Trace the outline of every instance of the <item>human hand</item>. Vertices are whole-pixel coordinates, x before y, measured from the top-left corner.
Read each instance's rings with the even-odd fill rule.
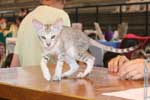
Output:
[[[115,73],[119,71],[119,67],[123,65],[125,62],[129,61],[127,57],[123,55],[118,55],[118,56],[109,61],[108,66],[108,71],[111,72],[115,72]]]
[[[136,59],[129,61],[124,64],[124,65],[120,67],[119,74],[120,78],[122,79],[135,80],[142,79],[144,76],[144,59]],[[146,65],[149,67],[147,68],[150,68],[150,64]]]

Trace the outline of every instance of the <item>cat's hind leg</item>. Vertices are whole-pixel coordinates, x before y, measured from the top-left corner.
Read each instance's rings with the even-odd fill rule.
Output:
[[[76,61],[75,59],[68,57],[66,57],[66,63],[69,65],[70,69],[62,74],[62,78],[71,76],[72,75],[76,72],[77,72],[77,71],[79,67],[79,66]]]
[[[77,76],[78,78],[82,78],[88,76],[86,75],[90,74],[93,68],[95,60],[95,57],[94,57],[87,52],[79,54],[78,60],[86,63],[87,65],[87,66],[84,72],[79,72],[79,74]]]

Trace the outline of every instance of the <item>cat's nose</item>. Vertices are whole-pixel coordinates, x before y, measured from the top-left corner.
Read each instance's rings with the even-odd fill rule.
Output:
[[[50,46],[51,44],[52,43],[47,43],[47,46]]]

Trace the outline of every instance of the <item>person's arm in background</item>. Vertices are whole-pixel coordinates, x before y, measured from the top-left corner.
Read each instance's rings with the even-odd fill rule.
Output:
[[[18,35],[17,36],[16,45],[15,45],[13,57],[11,63],[10,67],[16,67],[21,66],[21,64],[19,59],[19,55],[21,55],[20,51],[22,50],[20,49],[22,45],[22,37],[23,29],[22,31],[23,28],[21,23],[17,33]]]
[[[18,56],[19,55],[13,54],[12,62],[11,63],[11,67],[16,67],[20,66],[20,62]]]

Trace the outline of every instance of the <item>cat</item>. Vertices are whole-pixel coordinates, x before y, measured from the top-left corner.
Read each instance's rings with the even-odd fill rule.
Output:
[[[48,80],[52,79],[48,68],[47,65],[49,59],[49,55],[54,55],[56,54],[58,56],[57,61],[55,72],[54,77],[53,75],[53,80],[61,80],[61,78],[68,77],[74,74],[78,70],[79,66],[76,61],[77,60],[83,62],[84,62],[88,65],[87,66],[84,72],[79,72],[77,76],[78,78],[82,78],[90,74],[93,68],[95,58],[87,52],[88,49],[90,45],[93,45],[106,50],[108,51],[120,53],[126,53],[135,49],[137,46],[124,49],[117,49],[101,44],[90,38],[84,33],[79,30],[74,29],[70,27],[64,26],[63,25],[63,20],[61,19],[58,20],[54,23],[50,25],[48,24],[44,24],[39,21],[35,19],[33,19],[32,22],[34,28],[40,40],[43,50],[42,57],[40,65],[41,65],[41,69],[45,79]],[[71,68],[67,71],[63,73],[62,72],[62,68],[65,61],[70,67]]]

